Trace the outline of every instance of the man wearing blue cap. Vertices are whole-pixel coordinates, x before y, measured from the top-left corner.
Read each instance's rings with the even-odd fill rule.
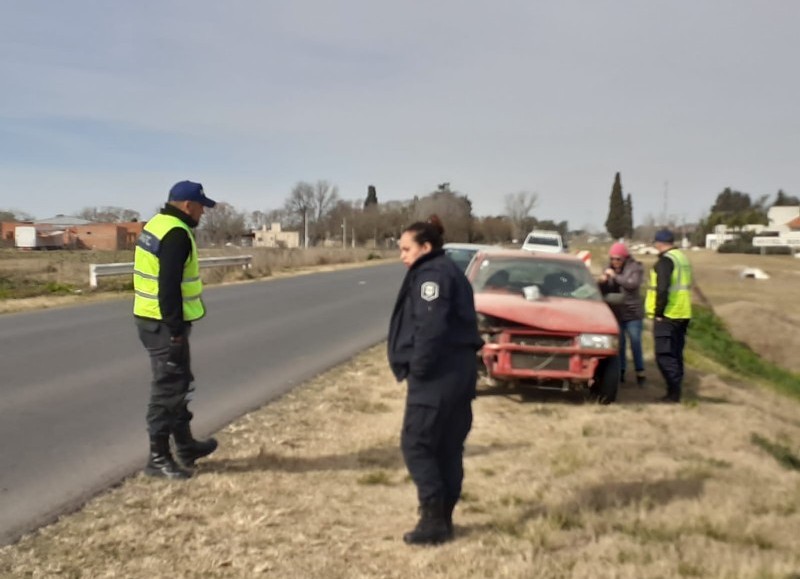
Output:
[[[195,441],[190,428],[192,414],[187,408],[194,378],[190,368],[189,336],[192,323],[205,315],[197,249],[193,232],[206,208],[214,207],[216,202],[206,197],[201,184],[182,180],[171,188],[167,203],[145,226],[136,244],[134,263],[134,315],[140,339],[150,356],[153,377],[146,419],[150,441],[150,451],[145,473],[150,476],[172,479],[188,479],[196,460],[213,452],[218,445],[215,439]],[[174,440],[177,459],[185,469],[175,463],[170,450],[170,435]]]
[[[670,231],[665,229],[656,231],[654,245],[660,255],[650,274],[650,282],[645,301],[645,310],[647,317],[653,319],[653,333],[656,362],[667,386],[667,393],[660,401],[670,403],[680,403],[682,382],[684,374],[683,353],[686,333],[691,319],[691,288],[693,279],[692,268],[685,254],[674,246],[674,234]]]

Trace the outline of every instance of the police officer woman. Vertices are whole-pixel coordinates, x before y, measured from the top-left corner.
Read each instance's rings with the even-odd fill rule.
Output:
[[[417,488],[420,517],[415,528],[404,535],[404,542],[411,544],[438,544],[453,537],[452,512],[460,497],[463,477],[463,446],[472,423],[471,401],[475,397],[477,374],[476,352],[483,344],[478,332],[472,288],[458,267],[443,251],[443,227],[437,216],[432,216],[428,222],[417,222],[404,229],[399,242],[401,259],[408,269],[399,292],[391,319],[388,338],[388,357],[391,368],[398,381],[407,380],[407,397],[401,437],[401,446],[405,463]]]

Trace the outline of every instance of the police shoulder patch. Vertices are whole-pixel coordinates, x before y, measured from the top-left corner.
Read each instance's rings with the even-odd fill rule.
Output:
[[[439,285],[435,282],[424,282],[421,286],[421,298],[426,301],[432,301],[436,300],[439,296]]]

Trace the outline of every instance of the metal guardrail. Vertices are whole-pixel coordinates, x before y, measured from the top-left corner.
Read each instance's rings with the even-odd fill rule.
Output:
[[[102,277],[120,275],[132,275],[133,271],[133,262],[124,262],[122,263],[96,264],[90,264],[89,283],[91,288],[94,289],[98,287],[98,277]],[[231,256],[199,258],[199,268],[241,266],[245,269],[249,269],[252,264],[252,255],[245,255],[241,256]]]

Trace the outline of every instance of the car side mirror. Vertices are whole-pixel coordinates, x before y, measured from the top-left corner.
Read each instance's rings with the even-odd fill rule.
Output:
[[[526,300],[533,301],[537,301],[541,296],[540,288],[536,285],[532,285],[530,286],[526,286],[522,288],[523,294]]]
[[[603,298],[606,303],[610,305],[623,305],[624,301],[624,297],[623,293],[619,292],[612,292],[612,293],[605,294]]]

